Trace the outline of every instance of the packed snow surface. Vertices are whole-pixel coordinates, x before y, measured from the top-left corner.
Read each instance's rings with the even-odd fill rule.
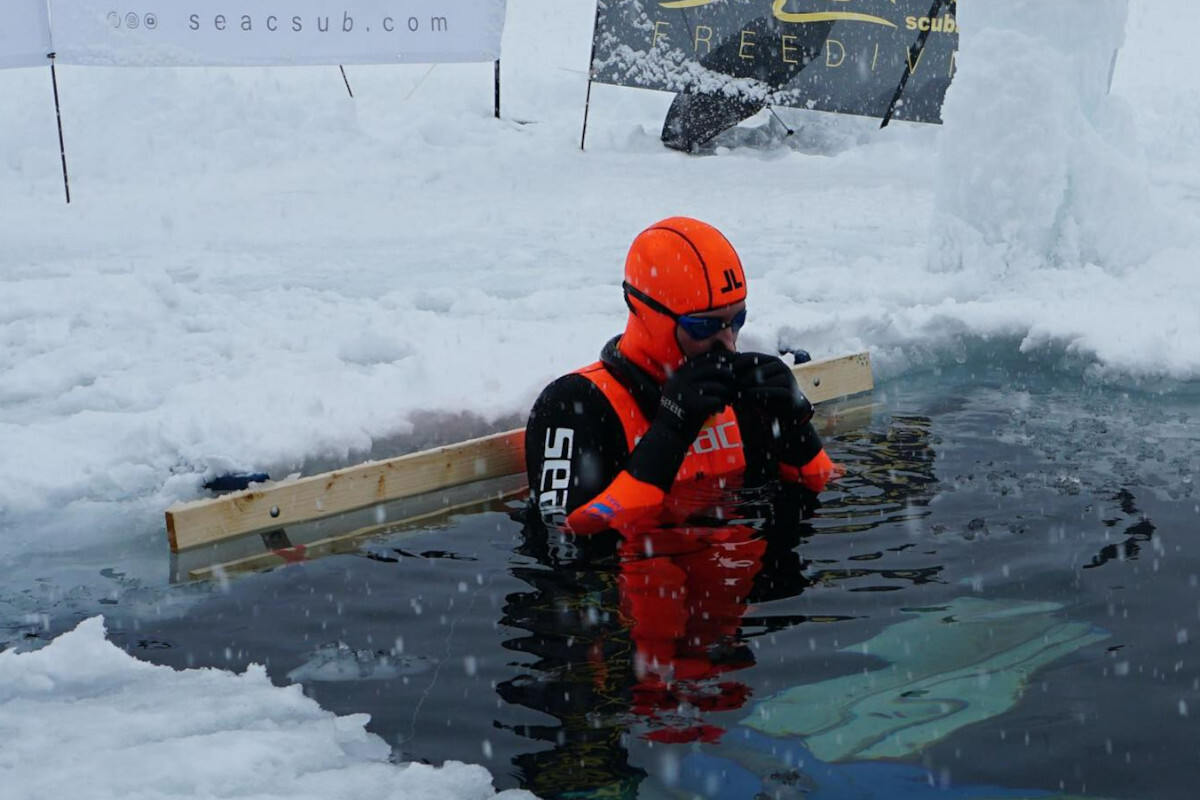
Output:
[[[0,652],[0,735],[7,744],[0,758],[0,796],[8,800],[84,796],[92,800],[174,797],[284,797],[299,800],[397,800],[439,798],[520,800],[534,796],[514,789],[496,794],[486,768],[451,762],[437,768],[421,764],[389,764],[390,745],[364,729],[366,714],[338,717],[304,695],[299,684],[277,688],[257,665],[240,675],[216,669],[177,670],[138,661],[107,641],[102,617],[91,618],[37,652]]]
[[[666,151],[657,139],[669,95],[593,86],[585,152],[579,148],[594,5],[586,2],[512,1],[504,38],[502,119],[492,118],[492,65],[350,67],[351,100],[336,69],[59,69],[58,75],[73,202],[65,205],[48,69],[0,70],[0,536],[0,617],[7,622],[90,608],[107,592],[142,593],[157,613],[187,597],[164,589],[168,562],[160,512],[174,500],[200,497],[203,479],[229,470],[313,471],[518,422],[548,379],[594,360],[601,344],[624,325],[620,272],[627,244],[640,229],[667,215],[688,214],[718,225],[740,250],[750,281],[749,347],[802,346],[818,357],[870,348],[881,379],[962,355],[972,340],[1081,364],[1089,380],[1166,382],[1200,377],[1200,145],[1200,92],[1192,40],[1200,8],[1187,0],[1070,0],[964,4],[959,73],[947,99],[943,129],[779,110],[796,135],[766,116],[752,121],[760,146],[723,147],[707,158]],[[262,673],[171,672],[137,663],[103,641],[97,620],[35,654],[0,653],[0,729],[11,746],[0,761],[2,792],[53,797],[95,785],[89,796],[261,796],[268,778],[300,797],[485,796],[492,791],[481,769],[394,767],[357,718],[334,720],[292,689],[272,688]],[[123,764],[137,764],[150,783],[133,787]],[[1108,92],[1112,50],[1122,48]]]

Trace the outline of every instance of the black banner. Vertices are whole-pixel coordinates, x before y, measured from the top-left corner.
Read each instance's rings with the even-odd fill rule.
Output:
[[[954,73],[958,39],[954,0],[598,0],[591,78],[595,82],[692,94],[717,94],[757,103],[885,118],[901,84],[904,90],[890,118],[918,122],[940,122],[941,105]]]

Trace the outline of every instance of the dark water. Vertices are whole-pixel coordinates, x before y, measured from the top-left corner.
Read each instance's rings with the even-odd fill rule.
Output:
[[[153,621],[109,613],[112,639],[140,658],[164,664],[240,669],[261,662],[279,684],[298,668],[307,693],[336,713],[368,712],[371,729],[393,744],[398,760],[482,762],[501,788],[522,786],[543,797],[1031,797],[1192,798],[1200,771],[1200,586],[1200,508],[1192,477],[1200,465],[1200,387],[1119,387],[1014,365],[979,370],[966,366],[907,376],[877,390],[878,409],[860,428],[827,438],[827,448],[848,471],[809,520],[776,527],[765,541],[745,527],[712,545],[622,564],[525,530],[503,509],[456,518],[447,526],[369,542],[360,551],[234,579],[214,589],[182,619]]]

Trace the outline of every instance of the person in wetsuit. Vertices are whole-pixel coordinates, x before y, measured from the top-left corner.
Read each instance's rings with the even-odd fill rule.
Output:
[[[811,422],[813,408],[800,390],[789,367],[778,356],[737,351],[737,336],[746,321],[747,278],[736,250],[716,228],[695,219],[674,216],[651,225],[634,239],[627,256],[623,287],[629,314],[625,332],[604,345],[599,361],[553,381],[536,400],[526,427],[526,462],[532,502],[543,521],[559,525],[578,535],[608,530],[627,531],[672,518],[680,522],[697,503],[697,489],[745,475],[748,481],[776,480],[820,493],[835,470]]]

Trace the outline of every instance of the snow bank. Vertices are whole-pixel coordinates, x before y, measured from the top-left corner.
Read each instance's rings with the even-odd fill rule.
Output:
[[[451,761],[439,768],[418,764],[399,766],[387,762],[391,750],[382,739],[364,730],[368,715],[335,716],[304,696],[299,686],[275,687],[257,665],[240,675],[212,669],[178,671],[138,661],[106,641],[103,619],[95,616],[35,653],[0,652],[0,741],[0,796],[30,800],[83,795],[90,799],[287,797],[293,800],[398,800],[435,797],[457,800],[534,798],[528,792],[513,790],[495,793],[488,770]]]
[[[961,31],[957,73],[944,105],[945,126],[939,156],[931,255],[934,266],[996,275],[1051,266],[1070,267],[1091,263],[1111,272],[1139,265],[1158,252],[1171,232],[1150,192],[1144,165],[1133,156],[1132,114],[1127,104],[1108,96],[1109,78],[1125,36],[1129,0],[1012,0],[1001,3],[965,3],[960,6]]]

